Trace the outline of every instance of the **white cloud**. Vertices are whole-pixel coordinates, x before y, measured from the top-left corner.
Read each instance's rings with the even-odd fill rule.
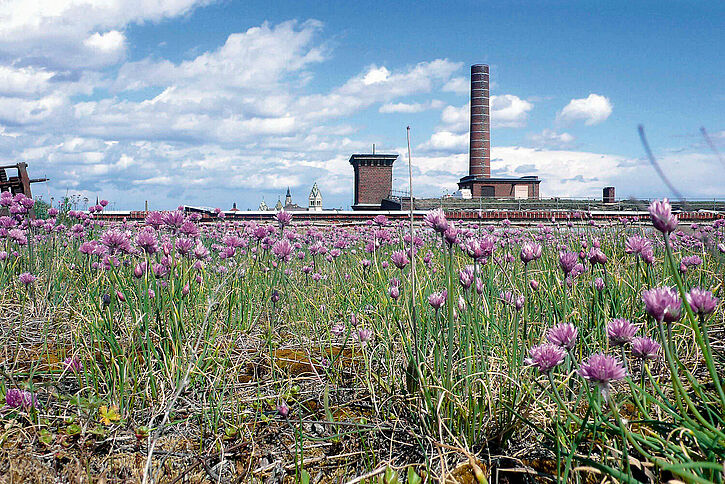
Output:
[[[459,77],[455,77],[450,80],[443,86],[442,90],[448,92],[452,92],[459,95],[468,94],[470,91],[470,84],[468,78]]]
[[[580,120],[584,120],[586,125],[594,125],[602,122],[608,118],[612,112],[612,105],[609,99],[603,96],[591,93],[587,98],[579,99],[572,99],[557,115],[557,120],[565,122],[570,122]]]
[[[511,127],[516,128],[525,126],[529,111],[533,110],[533,104],[514,95],[510,94],[503,94],[505,95],[492,96],[490,101],[491,121],[493,128]],[[456,133],[467,133],[469,129],[470,111],[470,102],[460,106],[447,106],[442,110],[441,119],[443,125],[440,130]]]
[[[387,68],[383,66],[379,68],[374,66],[369,69],[362,79],[362,83],[367,86],[368,85],[380,83],[385,82],[389,78],[390,74]]]
[[[425,103],[387,103],[382,105],[379,109],[379,113],[417,113],[433,109],[439,109],[445,104],[439,100],[432,100]]]
[[[371,66],[363,73],[350,79],[346,83],[327,94],[303,96],[299,98],[293,109],[311,121],[333,117],[345,116],[379,102],[388,102],[394,99],[415,94],[427,93],[446,82],[454,72],[461,68],[461,63],[452,62],[446,59],[437,59],[429,62],[422,62],[404,69],[391,71],[383,67]]]
[[[317,21],[312,20],[301,23],[290,20],[273,26],[266,22],[260,26],[251,28],[244,32],[229,35],[222,46],[212,51],[206,52],[190,60],[175,64],[167,60],[156,61],[149,59],[123,64],[113,87],[118,91],[142,89],[151,86],[171,86],[166,100],[172,101],[175,94],[184,96],[184,90],[195,88],[189,95],[183,97],[182,102],[195,98],[199,93],[225,94],[229,97],[230,92],[217,92],[221,90],[232,90],[249,89],[255,92],[269,92],[278,91],[280,82],[288,80],[285,76],[294,75],[297,83],[304,79],[305,69],[311,65],[325,60],[326,49],[325,45],[314,45],[313,40],[323,25]]]
[[[155,22],[185,14],[198,6],[208,4],[210,0],[102,0],[4,0],[0,11],[0,51],[15,56],[25,56],[37,65],[58,68],[98,67],[120,61],[120,42],[123,35],[119,30],[130,24],[138,24],[146,22]]]
[[[557,148],[564,147],[571,145],[575,140],[574,136],[566,132],[560,133],[550,129],[545,129],[539,133],[534,133],[527,135],[528,138],[535,147]]]
[[[87,47],[101,51],[106,53],[111,52],[117,52],[125,49],[125,38],[124,34],[116,30],[112,30],[102,34],[98,32],[94,33],[83,41],[83,44]]]
[[[50,88],[49,83],[53,76],[53,73],[42,69],[38,69],[31,67],[24,67],[18,68],[6,65],[0,65],[0,96],[29,97],[47,92]]]
[[[497,96],[491,96],[491,117],[492,127],[512,127],[516,128],[525,126],[528,113],[533,107],[533,104],[514,95],[508,94]]]
[[[420,146],[424,149],[428,149],[436,151],[458,151],[467,148],[469,143],[469,133],[463,133],[459,134],[448,131],[436,131],[431,137],[429,141]]]

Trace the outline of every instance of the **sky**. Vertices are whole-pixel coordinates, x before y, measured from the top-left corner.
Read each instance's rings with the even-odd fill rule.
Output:
[[[453,191],[468,167],[469,65],[491,65],[492,176],[540,176],[542,197],[601,197],[602,186],[616,186],[617,198],[673,197],[645,156],[636,127],[642,123],[658,163],[682,196],[702,199],[725,198],[725,162],[704,140],[699,128],[705,127],[718,152],[725,153],[725,28],[725,3],[705,1],[498,1],[394,2],[179,0],[0,0],[0,157],[4,163],[28,162],[31,177],[48,176],[51,181],[33,186],[34,196],[57,200],[66,195],[108,199],[113,209],[170,209],[182,204],[255,210],[263,199],[270,207],[290,188],[295,203],[305,206],[313,182],[321,188],[324,208],[350,208],[353,194],[350,154],[371,151],[401,154],[394,166],[394,189],[408,189],[406,126],[410,126],[414,195],[436,198]]]

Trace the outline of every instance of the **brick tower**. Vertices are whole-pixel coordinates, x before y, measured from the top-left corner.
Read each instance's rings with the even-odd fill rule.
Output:
[[[486,178],[490,178],[490,116],[489,93],[489,65],[476,64],[471,66],[470,123],[469,148],[469,174]]]
[[[471,65],[470,131],[469,138],[469,174],[461,178],[458,183],[459,189],[469,191],[471,197],[512,198],[520,199],[539,198],[539,186],[541,182],[537,176],[526,176],[518,178],[491,178],[490,137],[489,69],[489,65],[479,64]]]
[[[392,188],[392,172],[393,164],[399,155],[387,154],[353,154],[348,161],[354,167],[354,202],[352,206],[352,210],[381,210],[383,199],[389,198]]]

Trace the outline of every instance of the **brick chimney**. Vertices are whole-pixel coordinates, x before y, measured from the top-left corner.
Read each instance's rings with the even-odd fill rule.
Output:
[[[390,196],[392,188],[392,174],[393,164],[399,156],[392,154],[353,154],[348,161],[354,167],[354,199],[353,210],[380,210],[384,199]]]
[[[490,117],[489,94],[489,66],[482,64],[471,65],[471,96],[469,163],[469,175],[486,178],[490,178]]]

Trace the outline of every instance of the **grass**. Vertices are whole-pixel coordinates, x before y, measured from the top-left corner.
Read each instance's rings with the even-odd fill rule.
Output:
[[[717,246],[725,241],[722,224],[686,228],[665,239],[647,223],[592,224],[582,219],[539,227],[455,225],[461,232],[445,237],[424,225],[416,227],[412,254],[408,227],[377,218],[367,225],[348,227],[224,222],[201,224],[178,213],[152,215],[148,225],[127,223],[106,226],[76,211],[31,224],[20,215],[2,234],[0,260],[0,321],[3,348],[0,396],[18,388],[33,393],[39,404],[3,407],[0,470],[15,480],[100,479],[152,482],[214,481],[329,482],[415,482],[419,478],[473,482],[519,479],[524,474],[540,480],[587,482],[595,480],[722,482],[725,444],[720,376],[723,370],[723,309],[699,318],[684,303],[681,317],[669,330],[646,313],[641,291],[658,286],[676,287],[682,300],[694,286],[722,295],[724,259]],[[565,321],[578,327],[577,343],[551,373],[540,373],[524,361],[532,347],[545,342],[548,329]],[[610,345],[605,327],[613,318],[626,318],[665,347],[657,359],[640,363],[629,348]],[[596,351],[615,356],[628,365],[628,377],[614,381],[606,399],[576,371]],[[607,263],[589,264],[567,284],[558,263],[561,249],[587,253],[599,243]],[[647,237],[654,251],[651,265],[624,250],[628,236]],[[542,257],[524,265],[518,257],[524,242],[541,244]],[[492,252],[472,259],[470,241],[493,241]],[[149,229],[157,250],[145,253],[135,240]],[[448,298],[438,311],[429,305],[429,295],[446,289]],[[681,258],[697,254],[703,263],[679,272]],[[409,262],[399,269],[390,258],[395,250],[407,251]],[[458,281],[469,264],[474,276],[468,290]],[[503,300],[506,290],[525,301],[518,307]],[[38,278],[27,286],[18,279],[26,271]],[[22,244],[9,230],[20,230],[29,242]],[[597,277],[606,283],[601,292],[593,286]],[[389,295],[399,279],[399,298]],[[410,284],[415,263],[416,287]]]

